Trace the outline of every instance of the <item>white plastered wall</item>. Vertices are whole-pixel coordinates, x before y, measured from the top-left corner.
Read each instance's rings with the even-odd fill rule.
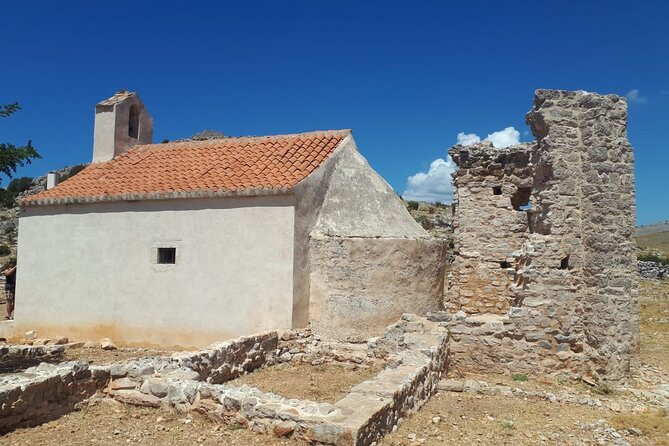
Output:
[[[292,324],[294,196],[165,200],[103,203],[84,205],[27,207],[21,215],[17,282],[16,333],[34,329],[40,337],[64,335],[74,339],[94,339],[109,337],[123,343],[138,342],[163,345],[197,346],[266,329],[289,328]],[[177,256],[175,265],[156,265],[156,247],[177,247]]]

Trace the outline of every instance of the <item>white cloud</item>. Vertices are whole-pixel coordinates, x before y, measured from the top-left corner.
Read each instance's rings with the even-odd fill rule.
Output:
[[[492,142],[494,147],[499,148],[503,148],[520,143],[520,132],[511,126],[505,128],[502,130],[494,132],[488,135],[484,140]],[[467,134],[461,131],[457,136],[457,144],[466,145],[470,145],[476,143],[481,142],[481,138],[477,134],[471,133]]]
[[[441,158],[432,161],[428,172],[419,172],[409,177],[407,181],[407,187],[403,194],[403,198],[407,200],[414,200],[418,201],[452,203],[454,187],[453,189],[451,174],[457,169],[450,156],[445,160]]]
[[[461,132],[457,134],[457,144],[465,145],[469,145],[480,142],[481,140],[479,136],[473,133],[467,134],[463,133],[465,132]]]
[[[647,98],[640,95],[640,93],[638,89],[631,89],[626,95],[626,97],[628,101],[628,103],[633,104],[644,104],[648,102]]]
[[[485,139],[485,141],[491,141],[496,148],[503,148],[520,143],[519,136],[520,138],[520,132],[515,129],[515,128],[511,126],[505,128],[502,130],[489,134]]]
[[[450,156],[446,160],[439,158],[431,162],[428,172],[419,172],[407,178],[407,188],[402,194],[404,199],[420,201],[450,203],[452,202],[454,189],[451,174],[457,169]],[[519,143],[520,132],[513,127],[507,127],[502,130],[489,134],[484,141],[490,141],[497,148],[502,148]],[[460,132],[456,138],[458,144],[468,145],[481,142],[481,138],[477,134]]]

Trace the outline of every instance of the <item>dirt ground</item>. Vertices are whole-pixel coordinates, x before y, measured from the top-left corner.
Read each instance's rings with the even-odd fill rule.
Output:
[[[541,444],[566,445],[597,444],[585,442],[585,438],[589,436],[588,428],[583,429],[579,426],[588,426],[603,416],[599,410],[573,405],[533,401],[529,404],[521,399],[474,395],[469,394],[438,393],[426,404],[421,411],[413,415],[394,433],[388,436],[380,444],[384,446],[393,446],[419,444],[434,445],[499,445],[520,446]],[[646,442],[637,444],[651,445]]]
[[[640,298],[641,328],[641,361],[660,368],[669,374],[669,279],[661,281],[641,281]]]
[[[484,445],[568,445],[615,444],[618,439],[634,446],[669,446],[669,412],[653,409],[640,413],[615,413],[608,410],[580,405],[529,400],[516,397],[489,396],[439,392],[417,413],[413,414],[393,433],[379,443],[383,446],[451,445],[455,446]],[[634,384],[642,388],[650,384],[669,383],[669,280],[661,282],[642,281],[640,291],[641,323],[641,367],[633,372]],[[531,380],[523,382],[515,381],[509,376],[491,375],[471,375],[467,377],[495,384],[500,383],[528,390],[543,390],[549,392],[567,391],[580,395],[593,391],[582,383],[562,383],[547,379]],[[628,398],[626,393],[614,391],[607,396],[593,395],[611,401],[623,401]],[[608,425],[623,433],[617,440],[606,432]],[[640,435],[626,431],[629,429],[639,429]]]
[[[250,445],[267,446],[290,445],[300,446],[307,444],[290,439],[279,439],[269,436],[257,434],[236,425],[223,426],[198,416],[178,416],[156,410],[123,405],[112,400],[106,400],[81,411],[71,413],[57,420],[33,428],[19,429],[0,438],[0,444],[10,446],[29,446],[57,444],[61,446],[120,445],[146,446],[193,445],[245,446]]]
[[[323,364],[318,366],[304,365],[294,366],[286,364],[282,364],[262,369],[253,373],[237,378],[229,383],[237,385],[246,384],[264,391],[274,393],[289,398],[301,399],[322,402],[335,403],[346,395],[354,386],[367,380],[378,374],[381,369],[375,368],[359,368],[355,370],[350,370],[338,365]]]
[[[106,365],[130,359],[136,359],[149,356],[169,356],[174,352],[171,350],[163,350],[144,348],[120,348],[116,350],[104,350],[100,348],[81,348],[70,348],[65,351],[62,357],[62,361],[72,361],[76,360],[83,361],[96,365]]]
[[[451,445],[455,446],[486,445],[596,445],[669,446],[669,413],[652,408],[641,412],[613,412],[607,409],[566,403],[554,403],[523,398],[441,392],[436,395],[418,412],[407,418],[396,431],[381,441],[379,446]],[[114,402],[104,402],[68,415],[58,420],[34,428],[20,429],[0,438],[0,444],[17,445],[53,444],[55,437],[61,446],[130,444],[137,445],[250,445],[269,446],[291,444],[299,446],[306,443],[254,434],[235,425],[221,427],[201,418],[170,415],[160,411],[123,406]],[[641,285],[641,366],[634,371],[634,383],[640,387],[669,382],[669,281],[659,282],[643,281]],[[364,372],[336,371],[310,366],[305,369],[284,367],[257,372],[236,381],[292,397],[332,401],[358,382],[366,379]],[[527,390],[566,391],[578,395],[592,393],[592,389],[581,383],[567,383],[546,379],[531,380],[523,382],[514,381],[510,376],[472,375],[474,379],[484,380],[491,384],[504,383]],[[112,362],[127,352],[120,351],[93,356],[85,349],[72,350],[72,358]],[[594,396],[611,401],[626,401],[627,393],[614,391],[606,396]]]

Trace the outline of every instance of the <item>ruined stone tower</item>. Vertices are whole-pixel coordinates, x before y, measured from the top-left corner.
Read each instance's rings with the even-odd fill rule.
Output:
[[[107,161],[124,152],[129,148],[137,144],[151,144],[153,136],[152,119],[138,95],[132,92],[120,91],[111,97],[97,104],[95,112],[94,147],[93,162],[100,162]]]
[[[498,150],[488,143],[453,147],[449,152],[459,168],[454,175],[456,194],[455,241],[457,252],[446,304],[451,311],[463,310],[465,321],[453,322],[463,331],[454,335],[456,358],[467,368],[550,372],[559,370],[609,379],[622,379],[628,375],[630,363],[638,348],[638,308],[634,236],[635,224],[634,167],[632,149],[627,140],[627,114],[625,100],[613,95],[604,96],[585,92],[538,90],[527,120],[537,141]]]

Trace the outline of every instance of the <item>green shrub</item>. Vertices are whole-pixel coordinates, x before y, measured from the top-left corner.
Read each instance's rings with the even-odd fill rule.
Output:
[[[5,244],[0,244],[0,256],[6,256],[12,253],[10,247]]]
[[[7,192],[14,197],[18,196],[18,195],[26,190],[31,186],[33,179],[30,177],[23,177],[19,178],[16,178],[11,181],[7,187]]]
[[[605,382],[599,382],[593,389],[593,390],[596,394],[603,395],[610,395],[614,393],[615,389],[613,386]]]
[[[420,215],[420,216],[416,218],[416,220],[424,229],[429,230],[433,228],[434,226],[433,222],[428,218],[423,215]]]
[[[652,252],[641,252],[637,254],[637,259],[640,261],[646,261],[658,263],[664,265],[669,265],[669,258],[664,257],[656,253]]]
[[[29,177],[14,178],[8,185],[6,189],[0,188],[0,205],[6,208],[12,208],[15,204],[15,200],[18,195],[28,189],[31,185],[33,180]]]
[[[512,378],[514,381],[528,381],[528,379],[527,375],[523,374],[514,374],[513,373]]]
[[[416,201],[407,201],[407,208],[410,210],[417,210],[419,206],[419,203]]]

